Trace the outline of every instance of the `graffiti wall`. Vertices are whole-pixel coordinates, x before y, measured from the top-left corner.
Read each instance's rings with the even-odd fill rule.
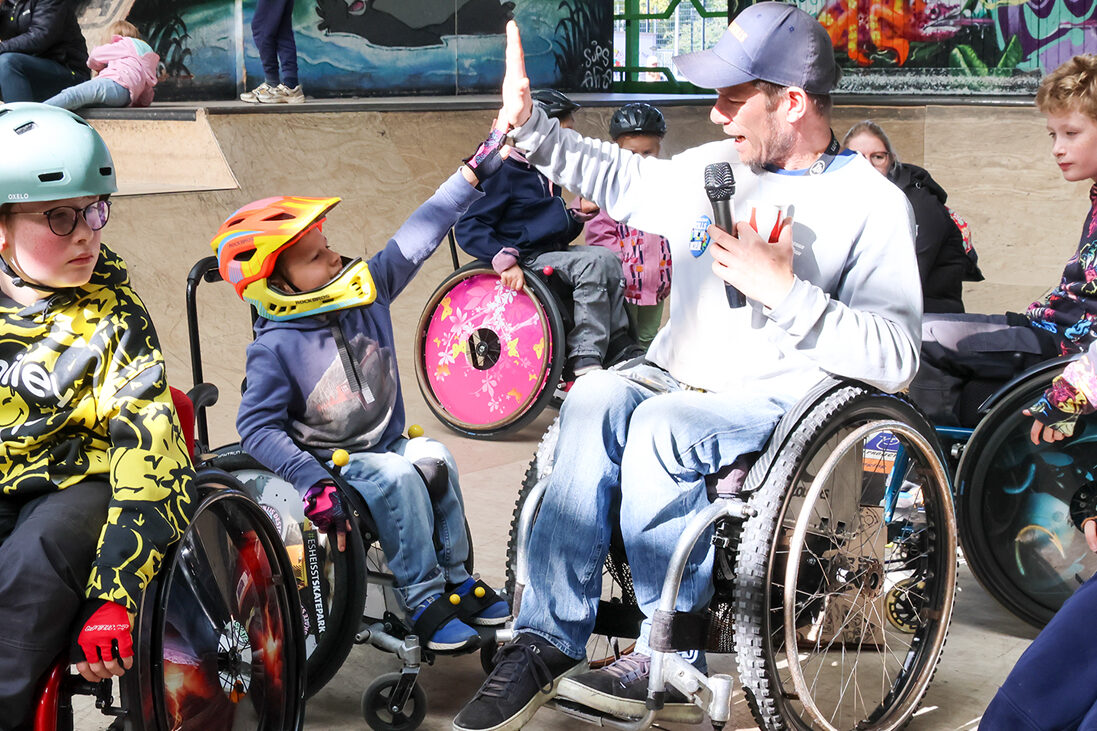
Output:
[[[612,8],[609,2],[583,0],[408,0],[296,0],[293,14],[301,84],[310,97],[412,94],[454,94],[497,90],[502,78],[505,20],[513,14],[522,29],[530,78],[535,86],[553,86],[565,90],[608,91],[611,79]],[[205,100],[234,98],[240,87],[255,87],[264,77],[250,30],[256,0],[83,0],[81,22],[90,41],[115,18],[126,17],[140,29],[163,60],[158,99]]]
[[[843,90],[864,93],[1034,93],[1040,77],[1077,53],[1097,53],[1097,0],[854,0],[797,0],[800,7],[816,16],[830,34],[839,62],[844,68]]]

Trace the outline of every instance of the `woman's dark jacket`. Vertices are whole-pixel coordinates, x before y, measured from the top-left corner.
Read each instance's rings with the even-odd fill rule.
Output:
[[[87,65],[88,53],[85,39],[78,24],[75,9],[77,4],[75,0],[3,0],[0,4],[0,53],[22,53],[56,61],[85,79],[90,77]]]

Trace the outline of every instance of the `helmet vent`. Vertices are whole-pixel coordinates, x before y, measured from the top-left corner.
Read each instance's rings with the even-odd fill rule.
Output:
[[[16,134],[21,135],[26,133],[36,128],[37,126],[36,122],[31,121],[17,127],[14,130]]]
[[[44,183],[55,182],[62,180],[64,177],[64,173],[60,171],[45,173],[39,174],[39,180]]]
[[[113,171],[112,167],[102,167],[98,169],[100,174],[105,177],[108,177],[112,175]]]
[[[269,221],[290,220],[296,217],[290,213],[284,212],[278,212],[277,214],[264,218],[265,221]]]

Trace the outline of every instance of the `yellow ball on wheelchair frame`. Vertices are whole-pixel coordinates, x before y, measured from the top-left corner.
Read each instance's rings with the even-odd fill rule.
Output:
[[[415,438],[422,437],[425,433],[425,432],[422,426],[417,424],[413,424],[408,427],[407,433],[409,438]]]
[[[457,594],[452,594],[448,597],[451,604],[456,605],[460,604],[462,598]]]
[[[343,449],[335,449],[332,454],[332,461],[336,466],[343,467],[349,463],[349,453]]]

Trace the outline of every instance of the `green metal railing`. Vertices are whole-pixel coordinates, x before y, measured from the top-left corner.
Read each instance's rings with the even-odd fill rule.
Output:
[[[680,6],[691,7],[703,25],[707,19],[721,19],[720,32],[740,7],[751,4],[749,0],[614,0],[615,31],[624,25],[624,65],[614,67],[613,91],[622,92],[659,93],[696,93],[702,90],[686,81],[675,79],[673,68],[668,64],[642,65],[640,59],[642,26],[644,22],[677,19],[680,12]],[[681,52],[703,50],[700,46],[682,49],[678,43],[679,25],[676,21],[673,36],[675,46]],[[719,35],[708,39],[708,45],[715,43]],[[706,35],[702,27],[702,39]],[[692,22],[696,23],[697,18],[691,18]]]

